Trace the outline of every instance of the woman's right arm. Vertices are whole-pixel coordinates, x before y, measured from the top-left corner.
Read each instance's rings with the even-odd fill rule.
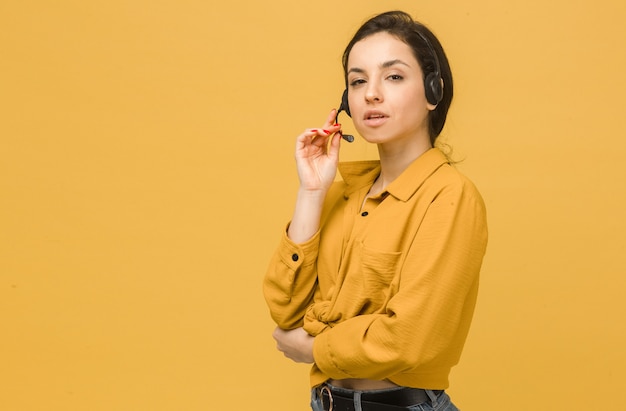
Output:
[[[297,137],[295,155],[300,184],[292,219],[271,261],[265,277],[263,286],[265,298],[273,319],[281,329],[293,329],[302,325],[304,315],[314,296],[317,280],[317,274],[315,270],[318,252],[320,220],[326,195],[335,178],[338,162],[340,139],[340,125],[333,124],[336,117],[336,110],[332,110],[323,127],[316,129],[307,129]]]
[[[306,130],[297,137],[295,155],[300,186],[292,219],[271,260],[263,284],[263,293],[273,319],[280,328],[288,330],[302,326],[304,315],[314,296],[317,283],[316,265],[318,252],[320,221],[325,198],[335,178],[339,156],[340,126],[333,123],[338,113],[333,109],[321,128]]]
[[[310,239],[319,229],[321,215],[324,201],[327,192],[335,178],[338,163],[340,139],[340,125],[334,123],[337,114],[336,110],[332,110],[322,128],[305,130],[297,139],[295,153],[296,164],[300,183],[293,216],[288,231],[289,238],[298,244]]]

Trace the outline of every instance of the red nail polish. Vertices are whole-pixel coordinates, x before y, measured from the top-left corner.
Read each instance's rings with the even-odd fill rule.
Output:
[[[330,132],[330,131],[323,129],[323,130],[325,134],[329,134]]]
[[[316,132],[319,130],[315,129],[311,129],[311,132]]]

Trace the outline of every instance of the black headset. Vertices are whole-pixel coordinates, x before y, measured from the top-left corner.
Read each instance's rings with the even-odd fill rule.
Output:
[[[425,96],[428,102],[433,105],[437,105],[443,98],[443,90],[441,78],[441,73],[439,60],[437,54],[429,41],[424,34],[416,30],[416,32],[427,46],[434,60],[435,70],[425,76],[424,81]],[[337,118],[340,112],[344,111],[351,117],[348,101],[348,91],[347,86],[343,93],[341,103],[337,113]]]

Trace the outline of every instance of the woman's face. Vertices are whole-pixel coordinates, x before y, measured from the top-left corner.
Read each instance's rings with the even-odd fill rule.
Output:
[[[380,144],[396,142],[402,144],[415,143],[416,140],[430,142],[428,130],[428,112],[436,107],[427,102],[425,96],[422,71],[410,47],[402,41],[386,32],[379,32],[365,38],[354,45],[348,57],[347,74],[349,104],[352,118],[358,132],[368,142]]]

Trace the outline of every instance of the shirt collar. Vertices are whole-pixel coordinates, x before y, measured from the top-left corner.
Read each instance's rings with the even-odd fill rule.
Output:
[[[402,174],[388,185],[385,191],[402,201],[407,201],[432,174],[440,167],[444,164],[448,164],[449,162],[443,153],[437,148],[432,148],[425,152],[412,162]],[[338,167],[343,179],[346,184],[345,195],[348,196],[356,191],[372,184],[380,173],[380,162],[377,160],[369,160],[367,161],[357,161],[340,163]]]

